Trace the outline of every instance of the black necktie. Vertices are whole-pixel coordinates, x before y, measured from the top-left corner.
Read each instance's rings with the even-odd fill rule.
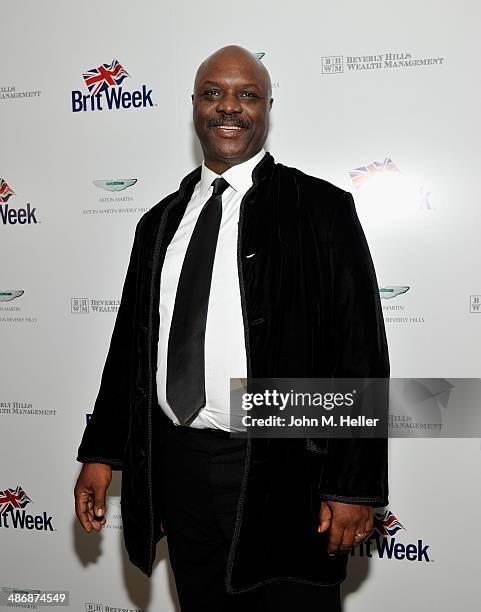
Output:
[[[197,221],[185,255],[178,283],[168,342],[167,367],[167,381],[166,394],[168,403],[182,425],[189,424],[197,415],[206,402],[205,391],[205,369],[204,346],[207,314],[213,266],[222,212],[222,194],[229,185],[225,179],[219,177],[213,181],[213,193],[204,206]]]

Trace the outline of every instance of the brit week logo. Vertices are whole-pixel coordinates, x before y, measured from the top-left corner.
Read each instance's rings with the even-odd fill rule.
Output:
[[[7,183],[7,182],[2,179],[0,179],[0,202],[5,203],[15,194],[14,192]]]
[[[47,514],[45,511],[40,514],[31,514],[28,510],[28,504],[33,503],[31,499],[19,484],[15,489],[11,488],[0,490],[0,528],[5,529],[22,529],[40,531],[56,531],[52,525],[52,516]]]
[[[358,189],[365,185],[368,180],[374,176],[386,173],[400,173],[399,169],[391,159],[386,157],[383,162],[379,162],[375,161],[367,165],[356,168],[353,171],[349,172],[350,177],[354,185]]]
[[[115,58],[110,64],[102,64],[96,68],[87,71],[82,74],[85,85],[89,93],[87,94],[79,90],[71,91],[72,112],[98,111],[115,109],[144,108],[154,106],[151,97],[153,89],[148,89],[144,83],[140,89],[131,90],[124,87],[123,82],[131,76]]]
[[[397,536],[399,532],[407,531],[397,518],[389,509],[383,513],[374,512],[374,528],[368,538],[357,547],[351,549],[351,555],[355,557],[373,557],[373,553],[377,552],[379,559],[406,561],[425,562],[431,562],[428,550],[430,546],[424,543],[423,539],[417,539],[415,542],[409,543],[400,542]]]
[[[3,225],[14,225],[18,224],[22,225],[29,224],[37,224],[36,214],[36,207],[32,208],[30,203],[26,203],[26,207],[19,207],[13,208],[11,202],[9,202],[10,198],[16,195],[14,191],[5,180],[0,178],[0,220]]]

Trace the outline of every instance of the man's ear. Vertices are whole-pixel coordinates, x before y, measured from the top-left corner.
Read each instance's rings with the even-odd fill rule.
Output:
[[[191,94],[191,98],[193,104],[194,102],[194,94]]]
[[[271,98],[269,102],[269,108],[271,111],[273,103],[274,102],[274,98]]]

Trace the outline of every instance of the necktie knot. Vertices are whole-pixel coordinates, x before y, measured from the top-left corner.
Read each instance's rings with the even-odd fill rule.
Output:
[[[213,190],[212,196],[214,197],[217,196],[222,195],[223,192],[230,186],[228,182],[222,177],[219,177],[212,182]]]

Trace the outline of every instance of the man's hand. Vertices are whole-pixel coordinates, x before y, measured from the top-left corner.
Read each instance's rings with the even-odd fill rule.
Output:
[[[318,530],[321,533],[329,529],[328,554],[332,556],[339,552],[347,552],[351,547],[361,543],[366,536],[373,530],[373,507],[360,504],[350,504],[331,501],[322,501],[320,511],[320,524]]]
[[[105,515],[105,496],[112,477],[112,470],[110,466],[102,463],[90,463],[83,465],[74,489],[76,514],[82,526],[86,532],[90,533],[92,529],[99,531],[106,522]]]

